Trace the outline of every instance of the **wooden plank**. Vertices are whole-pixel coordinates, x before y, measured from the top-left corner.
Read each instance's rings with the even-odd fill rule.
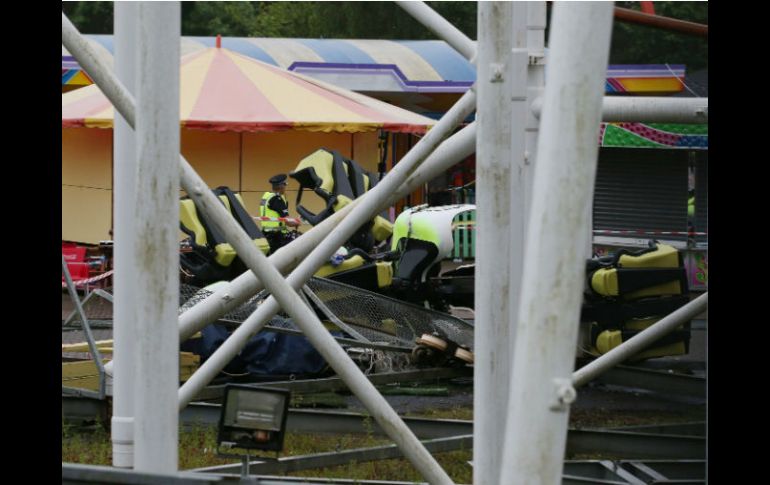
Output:
[[[98,390],[98,372],[96,364],[93,360],[85,360],[73,362],[62,362],[62,386],[94,390]],[[180,352],[180,382],[187,381],[199,367],[200,360],[200,356],[187,352]],[[110,362],[107,358],[103,363]]]

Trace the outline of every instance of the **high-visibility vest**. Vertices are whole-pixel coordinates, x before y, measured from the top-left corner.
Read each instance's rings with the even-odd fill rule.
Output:
[[[259,212],[261,217],[280,218],[282,215],[268,207],[269,202],[274,196],[278,196],[289,206],[284,196],[271,192],[267,192],[262,195]],[[286,224],[282,221],[261,221],[261,229],[268,231],[275,231],[277,230],[286,231]]]

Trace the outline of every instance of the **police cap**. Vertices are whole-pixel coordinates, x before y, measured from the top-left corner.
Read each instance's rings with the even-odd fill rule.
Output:
[[[287,185],[287,175],[285,174],[279,174],[270,178],[269,181],[273,186],[286,185]]]

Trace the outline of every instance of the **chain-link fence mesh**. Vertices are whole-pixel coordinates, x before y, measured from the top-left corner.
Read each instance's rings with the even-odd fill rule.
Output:
[[[81,300],[81,306],[91,329],[92,335],[95,341],[113,339],[112,324],[113,312],[110,292],[106,290],[99,290],[89,293],[85,298],[78,295]],[[68,292],[62,291],[62,345],[85,343],[88,338],[83,328],[82,320]],[[65,351],[63,346],[62,358],[68,360],[83,360],[92,358],[90,351],[77,352]]]
[[[413,347],[416,339],[426,333],[437,333],[442,337],[473,349],[473,326],[467,322],[455,317],[327,279],[312,278],[307,283],[308,287],[332,313],[335,317],[351,327],[372,343],[384,344],[402,347]],[[235,323],[243,322],[270,295],[263,291],[220,319]],[[180,313],[185,311],[209,296],[214,292],[188,285],[180,285],[181,304]],[[289,318],[273,318],[265,328],[279,328],[298,331]],[[311,303],[322,321],[332,321],[321,309]]]
[[[111,292],[107,290],[100,290],[91,292],[85,297],[78,295],[81,301],[81,306],[86,317],[95,327],[104,326],[110,326],[113,318],[113,304],[110,300]],[[67,291],[62,292],[62,320],[63,328],[81,328],[82,324],[79,313],[76,310],[76,306]]]

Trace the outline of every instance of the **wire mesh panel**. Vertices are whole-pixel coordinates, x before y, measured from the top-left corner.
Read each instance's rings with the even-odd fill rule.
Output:
[[[473,326],[467,322],[455,317],[337,282],[321,278],[313,278],[307,283],[310,288],[332,311],[335,315],[346,323],[353,326],[372,341],[383,339],[399,345],[413,345],[415,340],[423,334],[434,332],[463,346],[473,347]]]
[[[473,347],[473,325],[455,317],[337,282],[321,278],[311,278],[307,285],[334,315],[373,343],[413,348],[416,339],[426,333],[436,333],[463,346]],[[223,316],[221,320],[236,323],[244,322],[269,295],[264,290],[239,307]],[[180,285],[181,314],[213,293],[207,290],[188,285]],[[270,320],[264,328],[300,332],[290,319],[279,316]],[[321,320],[328,320],[322,312],[318,312]]]
[[[81,300],[81,306],[86,318],[92,325],[97,327],[106,325],[110,327],[113,317],[113,303],[109,298],[111,295],[111,291],[101,289],[89,293],[85,298]],[[62,320],[63,328],[80,328],[82,325],[81,319],[76,309],[75,304],[68,293],[62,292]]]

